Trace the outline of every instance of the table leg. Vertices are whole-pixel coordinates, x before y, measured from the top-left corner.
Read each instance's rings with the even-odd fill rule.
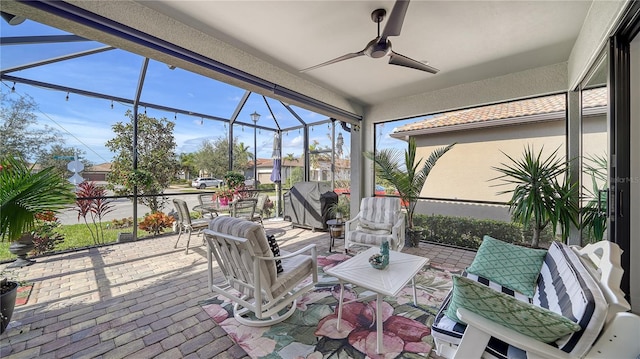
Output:
[[[329,251],[331,254],[332,250],[332,246],[334,241],[333,228],[331,225],[329,228],[330,236]]]
[[[339,295],[338,314],[337,329],[339,332],[340,328],[340,325],[342,316],[342,312],[344,296],[344,283],[341,279],[339,282],[341,287],[340,296]]]
[[[380,354],[383,348],[382,336],[383,332],[382,313],[382,305],[383,297],[381,294],[377,294],[376,297],[376,354]]]
[[[413,292],[414,305],[418,306],[417,305],[417,298],[415,282],[415,278],[416,277],[412,278],[412,282]]]

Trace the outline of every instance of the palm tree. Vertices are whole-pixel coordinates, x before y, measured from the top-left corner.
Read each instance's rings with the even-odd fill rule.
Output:
[[[242,142],[238,142],[240,143],[235,144],[233,151],[234,157],[234,167],[236,170],[240,170],[244,171],[248,166],[249,161],[254,159],[254,155],[252,151],[249,151],[251,147],[247,146]]]
[[[0,231],[2,240],[17,241],[24,233],[33,230],[36,214],[51,211],[60,210],[73,203],[75,199],[72,185],[56,173],[54,167],[48,167],[34,174],[33,167],[28,167],[23,161],[10,156],[0,159]]]
[[[185,173],[185,179],[189,180],[196,167],[196,157],[195,153],[180,153],[178,160],[180,165],[180,169]]]
[[[407,230],[412,231],[414,227],[413,219],[415,207],[420,194],[431,171],[439,159],[455,145],[455,143],[434,150],[421,167],[422,159],[417,159],[417,149],[415,138],[411,137],[408,142],[408,148],[403,152],[397,149],[384,149],[375,154],[370,152],[364,153],[365,157],[374,161],[376,174],[381,179],[387,181],[393,185],[397,190],[403,206],[407,212]]]
[[[505,154],[510,161],[509,165],[502,163],[500,167],[492,168],[503,174],[493,180],[498,179],[503,181],[502,185],[516,186],[511,189],[499,192],[498,194],[512,194],[509,204],[513,220],[527,226],[532,225],[533,234],[531,244],[532,248],[538,247],[541,232],[545,229],[547,225],[552,224],[554,231],[560,223],[563,240],[567,238],[571,224],[577,225],[577,216],[579,211],[577,203],[577,186],[569,180],[568,163],[557,157],[559,147],[546,158],[542,158],[543,148],[536,154],[531,146],[527,146],[524,151],[522,159],[517,160]]]

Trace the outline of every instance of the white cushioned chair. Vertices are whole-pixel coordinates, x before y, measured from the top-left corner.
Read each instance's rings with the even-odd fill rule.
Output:
[[[208,246],[208,269],[210,290],[233,301],[234,318],[242,324],[249,326],[268,326],[283,321],[295,312],[297,298],[314,288],[318,281],[317,266],[317,254],[315,244],[309,245],[293,253],[281,252],[280,257],[274,257],[263,228],[260,224],[245,219],[223,216],[213,218],[204,233]],[[223,284],[214,275],[214,258],[224,277]],[[281,260],[283,272],[277,273],[276,260]]]
[[[399,198],[387,197],[369,197],[361,199],[360,210],[357,216],[345,223],[345,252],[353,245],[375,246],[379,248],[384,240],[388,241],[392,250],[400,251],[404,247],[405,229],[405,216],[401,209],[401,203]]]

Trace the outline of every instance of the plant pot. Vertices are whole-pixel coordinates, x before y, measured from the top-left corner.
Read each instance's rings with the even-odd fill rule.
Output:
[[[228,206],[229,204],[229,199],[224,197],[220,197],[219,200],[221,206]]]
[[[0,303],[0,320],[1,318],[0,334],[4,333],[5,330],[11,319],[14,309],[17,293],[18,283],[9,281],[5,282],[7,283],[1,286]]]
[[[33,237],[30,233],[25,233],[16,241],[12,242],[9,248],[10,252],[18,257],[15,261],[7,266],[8,268],[12,268],[28,266],[34,264],[35,262],[34,260],[30,260],[26,258],[27,254],[34,248]]]
[[[331,227],[329,228],[331,237],[334,238],[342,238],[344,234],[344,227],[342,226],[334,226],[336,227]]]
[[[405,240],[405,247],[417,247],[422,239],[423,239],[423,233],[421,229],[407,229],[405,235],[406,233]]]

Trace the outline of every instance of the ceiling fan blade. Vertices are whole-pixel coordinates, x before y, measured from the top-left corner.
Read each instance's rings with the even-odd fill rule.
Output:
[[[400,35],[405,16],[409,5],[409,0],[397,0],[395,3],[384,29],[379,42],[383,43],[386,42],[388,36],[398,36]]]
[[[439,70],[422,62],[418,61],[392,51],[391,51],[389,63],[395,65],[402,66],[419,70],[428,72],[434,74],[440,71]]]
[[[298,71],[301,72],[305,72],[319,68],[325,66],[335,63],[339,62],[364,55],[364,50],[354,53],[349,53],[339,57],[320,64],[307,68]]]

